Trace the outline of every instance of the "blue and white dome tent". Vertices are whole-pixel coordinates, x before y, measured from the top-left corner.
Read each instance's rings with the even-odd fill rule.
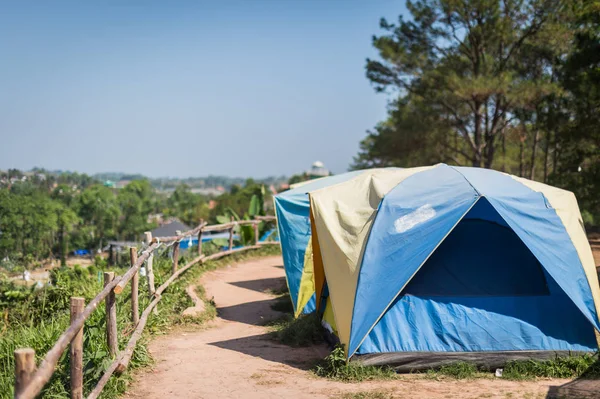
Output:
[[[371,364],[391,363],[399,369],[409,370],[459,360],[468,360],[490,367],[496,367],[511,359],[552,357],[573,352],[597,351],[600,307],[600,288],[591,249],[587,240],[576,199],[571,192],[492,170],[439,165],[417,168],[368,171],[338,184],[309,191],[314,247],[314,281],[317,299],[328,293],[335,321],[335,329],[348,357]]]

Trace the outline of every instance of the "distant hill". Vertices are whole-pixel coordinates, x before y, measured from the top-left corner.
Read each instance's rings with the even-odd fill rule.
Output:
[[[247,182],[248,178],[221,176],[210,175],[205,177],[175,178],[160,178],[150,179],[151,184],[156,188],[160,190],[167,190],[175,188],[178,185],[183,183],[188,185],[193,188],[211,188],[222,187],[228,190],[235,185],[239,185],[243,186]],[[260,184],[279,186],[284,183],[287,183],[288,178],[285,176],[271,176],[261,179],[251,179]]]
[[[105,181],[109,180],[114,182],[135,180],[142,179],[148,179],[151,183],[153,187],[159,190],[170,190],[183,183],[188,185],[192,188],[211,188],[222,187],[228,191],[234,185],[244,185],[249,178],[210,175],[202,177],[197,177],[179,178],[175,177],[153,178],[148,178],[140,174],[128,174],[115,172],[93,174],[92,178],[101,181]],[[271,176],[261,179],[252,179],[261,184],[269,185],[273,184],[277,186],[283,183],[287,183],[288,178],[285,176]]]

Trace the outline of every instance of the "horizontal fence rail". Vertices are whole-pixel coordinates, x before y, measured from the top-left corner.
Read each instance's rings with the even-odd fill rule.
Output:
[[[35,363],[35,351],[30,348],[17,349],[14,354],[15,358],[15,399],[32,399],[38,395],[51,378],[63,353],[70,346],[71,398],[83,399],[83,330],[86,321],[103,300],[106,305],[106,337],[110,354],[116,358],[86,398],[91,399],[97,398],[114,373],[121,374],[127,369],[137,343],[142,334],[151,313],[155,312],[165,290],[181,275],[195,265],[247,250],[260,248],[264,245],[280,243],[276,241],[259,241],[259,223],[276,220],[274,216],[256,216],[253,220],[232,221],[224,224],[208,225],[203,221],[195,228],[171,237],[153,237],[150,232],[145,233],[145,242],[147,246],[139,256],[135,248],[130,248],[130,257],[131,265],[122,276],[115,276],[113,272],[104,272],[104,288],[85,306],[83,298],[71,297],[71,325],[66,329],[47,353],[37,369]],[[131,293],[132,323],[135,327],[124,350],[119,352],[117,343],[116,296],[122,293],[129,282],[131,282]],[[173,247],[173,264],[171,276],[159,287],[155,289],[153,266],[154,251],[160,247],[163,243]],[[229,244],[227,249],[208,256],[202,253],[202,233],[214,231],[229,231]],[[198,236],[198,249],[197,256],[182,267],[178,268],[179,242],[190,236]],[[253,225],[255,240],[254,244],[233,249],[234,228],[242,225]],[[148,284],[148,294],[151,300],[148,306],[139,315],[138,300],[139,269],[145,264]]]

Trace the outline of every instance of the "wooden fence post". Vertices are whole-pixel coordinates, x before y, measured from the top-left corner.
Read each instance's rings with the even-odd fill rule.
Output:
[[[153,267],[153,258],[154,256],[153,251],[148,257],[146,264],[148,287],[149,294],[150,300],[154,296],[155,290],[155,285]],[[153,238],[151,232],[145,232],[145,239],[146,245],[151,246]],[[158,314],[158,305],[154,307],[153,312],[154,314]]]
[[[155,291],[155,286],[153,268],[153,258],[154,256],[152,252],[149,256],[146,262],[147,276],[149,291],[149,296],[152,297]],[[145,243],[149,246],[151,245],[153,237],[151,232],[145,232]]]
[[[229,250],[232,250],[233,248],[233,241],[234,227],[233,225],[230,229],[229,240]],[[232,224],[234,222],[234,218],[232,215],[230,219],[231,221]]]
[[[173,261],[172,272],[174,273],[177,271],[178,267],[178,262],[180,245],[179,241],[176,241],[173,246]],[[182,232],[178,230],[177,232],[176,230],[176,234],[178,237],[181,233]]]
[[[202,229],[203,231],[202,227],[198,233],[198,256],[202,255]],[[202,218],[200,221],[200,225],[202,225],[204,224],[204,220]]]
[[[73,399],[83,399],[83,326],[77,333],[70,344],[70,375],[71,397]],[[84,298],[78,297],[71,297],[70,308],[70,321],[72,325],[82,313],[85,306],[85,302]]]
[[[16,349],[14,353],[15,363],[15,384],[14,395],[16,399],[20,395],[31,380],[36,368],[35,361],[35,352],[32,348]]]
[[[106,331],[108,348],[111,356],[115,356],[118,352],[117,329],[116,300],[114,290],[112,290],[105,300],[106,310]],[[104,272],[104,286],[108,285],[114,278],[114,272]]]
[[[138,291],[139,291],[139,272],[136,271],[132,276],[131,285],[131,297],[132,317],[132,321],[134,326],[138,324],[139,318]],[[138,258],[137,251],[137,247],[130,247],[130,261],[132,266],[136,263]]]
[[[254,229],[255,241],[255,245],[258,245],[259,241],[259,223],[257,220],[253,225]]]

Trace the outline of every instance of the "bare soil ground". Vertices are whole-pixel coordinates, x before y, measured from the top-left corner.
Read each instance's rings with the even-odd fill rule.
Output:
[[[451,379],[434,380],[422,375],[405,375],[394,381],[349,383],[331,381],[314,376],[308,369],[328,352],[325,346],[293,348],[279,344],[272,340],[264,323],[281,315],[270,308],[276,299],[264,291],[277,289],[285,285],[281,257],[270,257],[230,266],[204,275],[200,282],[206,288],[207,298],[213,297],[218,309],[219,317],[204,328],[192,330],[176,330],[154,340],[149,348],[156,361],[155,367],[137,375],[126,396],[130,398],[156,399],[173,398],[375,398],[529,398],[572,397],[565,388],[578,389],[568,380],[548,379],[524,382],[507,381],[494,378],[456,381]]]

